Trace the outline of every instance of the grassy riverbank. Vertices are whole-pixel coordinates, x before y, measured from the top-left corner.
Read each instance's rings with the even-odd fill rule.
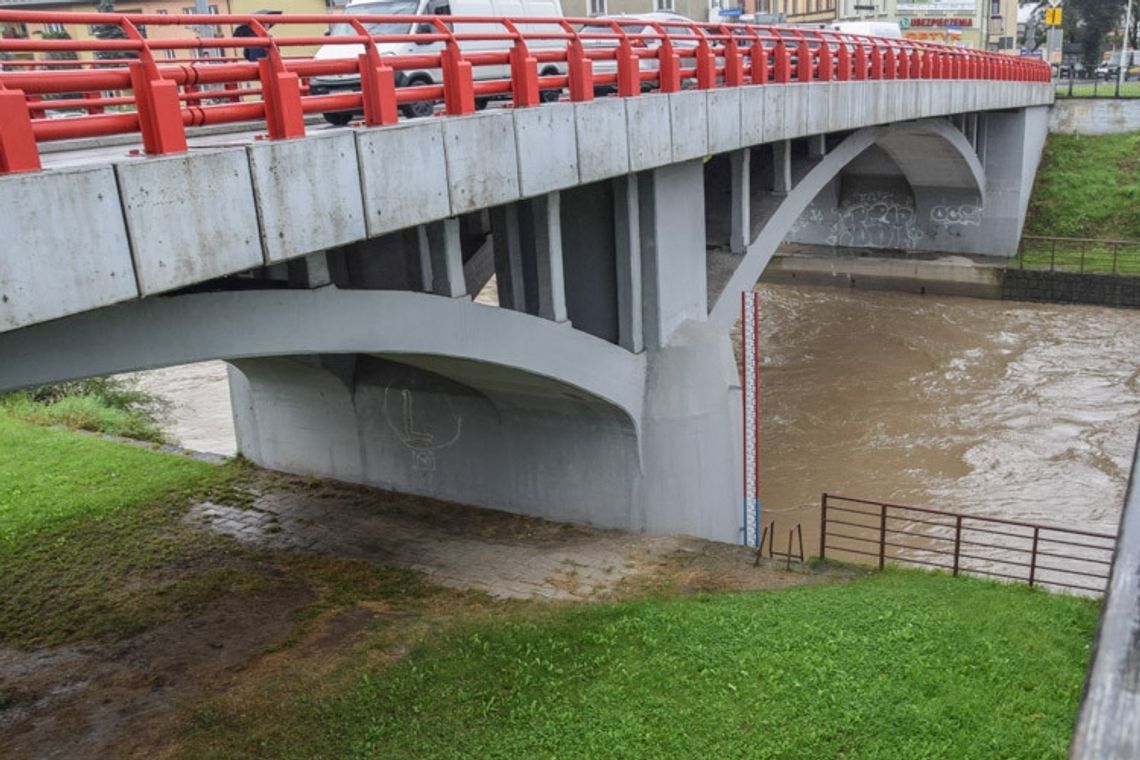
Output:
[[[749,593],[697,593],[673,582],[638,582],[610,599],[587,603],[496,600],[482,594],[436,587],[416,573],[359,559],[252,548],[186,522],[186,508],[200,498],[246,507],[255,472],[238,464],[220,467],[65,431],[32,427],[0,413],[0,562],[6,593],[0,596],[0,645],[31,649],[83,642],[83,648],[42,649],[44,693],[76,655],[96,658],[76,665],[76,677],[114,685],[92,690],[91,701],[124,699],[125,684],[143,679],[127,711],[90,708],[101,716],[154,715],[130,726],[122,754],[204,757],[848,757],[1063,758],[1096,623],[1096,604],[1023,588],[907,571],[868,575],[834,571],[818,585]],[[29,687],[0,695],[0,710],[54,709]],[[310,489],[310,498],[325,499],[320,483],[278,482],[272,488]],[[466,522],[454,522],[440,540],[450,541]],[[706,576],[696,588],[722,587]],[[67,725],[63,715],[40,719]],[[119,674],[136,659],[138,671]]]
[[[1096,620],[1094,606],[1088,602],[976,581],[905,571],[890,571],[843,585],[825,585],[770,592],[637,601],[518,612],[458,623],[442,633],[421,638],[407,659],[391,664],[392,640],[378,635],[370,649],[344,664],[334,684],[291,681],[298,697],[283,703],[219,700],[208,713],[216,722],[188,738],[191,756],[211,748],[218,757],[252,757],[260,748],[277,757],[770,757],[811,759],[825,757],[1064,758]]]
[[[1140,215],[1136,211],[1140,198],[1140,131],[1126,134],[1089,136],[1083,135],[1049,134],[1032,193],[1025,229],[1026,235],[1127,240],[1140,241]]]

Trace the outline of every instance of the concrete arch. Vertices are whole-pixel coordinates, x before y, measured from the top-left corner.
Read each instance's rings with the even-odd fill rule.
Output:
[[[877,145],[884,149],[896,163],[920,200],[927,195],[926,188],[954,191],[977,200],[978,206],[984,202],[985,172],[972,145],[960,131],[944,119],[928,119],[894,125],[865,128],[853,133],[826,155],[791,189],[765,223],[758,236],[753,240],[710,311],[710,321],[724,329],[730,328],[738,316],[738,293],[753,286],[796,221],[828,183],[870,146]]]
[[[520,312],[435,295],[398,291],[349,291],[329,287],[313,290],[238,291],[151,298],[111,307],[0,334],[0,392],[61,381],[217,359],[232,360],[329,354],[370,354],[384,356],[467,382],[477,389],[513,383],[539,393],[571,395],[576,391],[615,407],[637,427],[642,415],[645,370],[643,357],[575,329]]]

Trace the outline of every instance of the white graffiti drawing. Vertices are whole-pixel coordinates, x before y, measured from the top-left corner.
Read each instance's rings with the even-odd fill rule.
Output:
[[[916,226],[914,205],[909,199],[901,201],[889,193],[873,192],[859,194],[844,202],[838,210],[838,217],[827,240],[830,245],[859,248],[885,248],[908,249],[914,248],[923,235],[921,230]]]
[[[454,433],[448,438],[442,438],[435,433],[418,428],[415,416],[415,395],[410,389],[393,389],[390,384],[384,390],[384,414],[387,424],[396,434],[399,441],[411,451],[413,470],[432,473],[436,468],[436,452],[452,445],[459,440],[462,430],[462,417],[454,414],[448,401],[447,406],[454,424]],[[389,396],[394,390],[399,393],[401,405],[399,425],[395,424],[389,408]]]
[[[813,206],[807,209],[795,222],[789,231],[788,236],[793,238],[806,228],[822,225],[824,221],[824,215],[823,211]]]
[[[943,205],[935,206],[931,209],[930,218],[933,223],[945,227],[956,226],[981,226],[982,210],[980,206],[965,204],[961,205]]]

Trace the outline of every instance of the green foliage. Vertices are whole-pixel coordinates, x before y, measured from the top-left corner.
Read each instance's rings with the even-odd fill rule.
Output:
[[[310,758],[557,757],[942,758],[1064,758],[1098,614],[1095,603],[1012,586],[910,571],[890,571],[843,585],[803,587],[784,591],[538,609],[528,605],[424,639],[406,660],[387,667],[362,657],[340,669],[352,678],[327,694],[312,690],[246,718],[232,713],[224,720],[194,721],[185,749],[190,757],[202,750],[194,735],[218,757],[261,756]]]
[[[74,429],[123,436],[162,444],[165,438],[158,424],[169,410],[169,401],[142,390],[132,381],[116,378],[98,378],[43,387],[0,396],[0,410],[25,421],[41,425],[61,425]]]
[[[112,40],[127,39],[126,31],[117,24],[96,24],[91,27],[92,34],[96,39],[105,40]],[[97,59],[108,60],[136,58],[136,54],[129,51],[99,51],[95,54]],[[100,13],[115,13],[114,0],[99,0],[96,6],[96,11]]]
[[[1126,240],[1140,241],[1140,215],[1136,212],[1140,199],[1140,131],[1126,134],[1097,136],[1049,134],[1032,193],[1025,229],[1027,235]]]
[[[1068,42],[1078,42],[1084,45],[1083,62],[1087,68],[1095,68],[1102,60],[1107,36],[1122,23],[1124,16],[1125,0],[1070,0],[1065,4],[1064,27],[1064,39]]]
[[[45,54],[48,60],[78,60],[78,53],[74,51],[56,51]],[[44,31],[42,34],[42,39],[47,40],[68,40],[72,39],[70,34],[64,30],[58,31]]]

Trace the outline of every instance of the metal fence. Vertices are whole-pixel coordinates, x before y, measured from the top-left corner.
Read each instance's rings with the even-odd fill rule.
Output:
[[[953,572],[1012,580],[1097,594],[1103,593],[1113,558],[1116,535],[1016,520],[980,516],[824,493],[821,500],[820,558],[827,558],[829,552],[874,558],[881,570],[887,561],[937,568]]]
[[[1017,256],[1014,260],[1019,268],[1069,272],[1140,276],[1140,241],[1034,236],[1023,236],[1020,242]]]
[[[1057,98],[1140,98],[1140,81],[1126,81],[1122,83],[1114,77],[1109,79],[1087,78],[1089,79],[1063,78],[1054,80]]]

